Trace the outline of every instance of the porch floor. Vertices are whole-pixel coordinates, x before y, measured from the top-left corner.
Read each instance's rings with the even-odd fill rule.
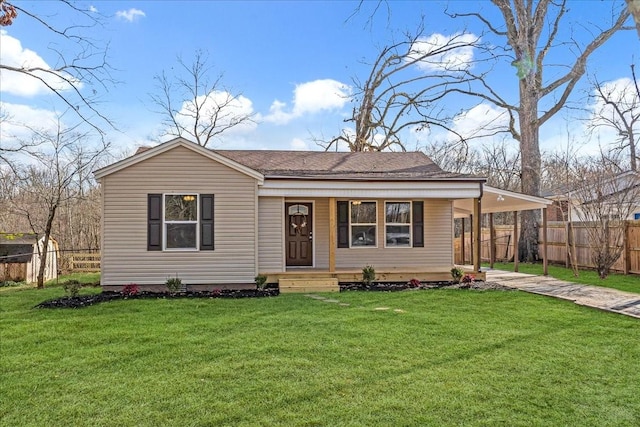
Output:
[[[339,291],[339,283],[362,282],[362,269],[339,269],[332,271],[324,269],[302,268],[296,268],[283,272],[275,273],[271,272],[263,273],[267,278],[267,283],[273,284],[278,283],[281,292],[332,292]],[[451,280],[451,267],[423,268],[386,268],[376,269],[376,281],[401,282],[407,282],[414,278],[424,282],[439,282]],[[463,270],[474,275],[477,280],[486,280],[486,272],[474,272],[466,266],[462,266]]]

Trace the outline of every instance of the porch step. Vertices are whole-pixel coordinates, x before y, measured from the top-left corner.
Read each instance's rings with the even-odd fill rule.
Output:
[[[280,292],[282,293],[309,292],[339,292],[339,283],[337,278],[320,278],[284,279],[282,278],[278,280]]]

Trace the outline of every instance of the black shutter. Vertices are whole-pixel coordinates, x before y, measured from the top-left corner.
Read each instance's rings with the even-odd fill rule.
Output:
[[[148,251],[162,251],[162,194],[148,194]]]
[[[413,235],[413,247],[424,247],[424,201],[415,201],[412,203]]]
[[[200,217],[200,250],[214,250],[214,194],[200,194],[200,204],[201,208]]]
[[[349,248],[349,201],[337,201],[337,248]]]

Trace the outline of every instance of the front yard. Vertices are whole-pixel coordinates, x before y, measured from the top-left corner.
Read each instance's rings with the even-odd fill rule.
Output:
[[[16,289],[0,292],[0,424],[8,426],[75,425],[173,425],[296,426],[329,425],[552,425],[637,425],[640,420],[640,369],[640,321],[583,307],[567,302],[518,292],[442,290],[385,293],[349,292],[323,295],[338,303],[294,294],[258,299],[196,299],[122,300],[75,310],[32,309],[38,302],[64,294],[60,287],[42,290]]]

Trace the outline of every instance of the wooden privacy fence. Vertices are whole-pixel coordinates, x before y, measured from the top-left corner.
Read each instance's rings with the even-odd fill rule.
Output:
[[[570,245],[575,248],[575,257],[579,267],[591,268],[595,267],[591,259],[591,250],[588,235],[588,224],[577,222],[568,224],[560,222],[549,222],[547,229],[548,246],[547,250],[548,262],[552,263],[570,265],[569,254]],[[621,255],[613,266],[611,270],[627,273],[640,274],[640,221],[626,221],[619,226],[624,228],[623,250]],[[496,261],[513,261],[513,225],[498,225],[494,226],[495,234],[495,247]],[[461,264],[470,263],[472,258],[471,245],[471,233],[465,233],[465,254],[463,259],[461,251],[461,237],[454,239],[454,246],[455,264]],[[490,229],[482,228],[481,243],[481,259],[487,263],[490,259]],[[542,258],[543,246],[541,243],[539,253]],[[542,243],[542,231],[540,227],[540,242]]]
[[[69,270],[72,272],[100,272],[100,252],[96,253],[72,253],[69,257]]]

